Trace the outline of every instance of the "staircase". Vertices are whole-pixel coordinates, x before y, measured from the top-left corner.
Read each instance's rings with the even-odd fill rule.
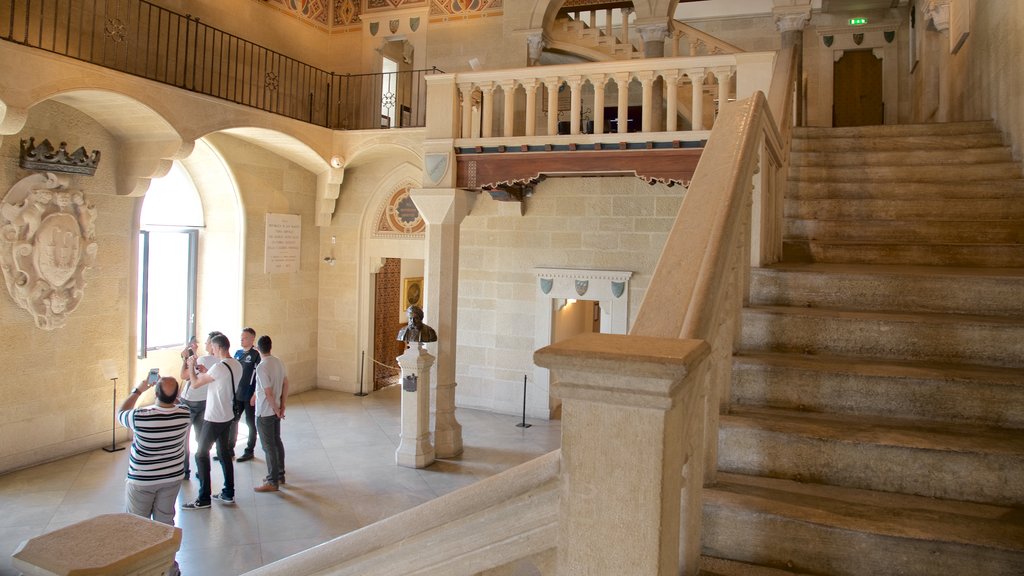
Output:
[[[752,271],[750,303],[744,312],[742,342],[735,358],[730,408],[721,418],[718,483],[705,492],[703,548],[706,574],[935,575],[1024,575],[1024,181],[1000,135],[989,121],[947,124],[799,129],[794,132],[783,263]]]

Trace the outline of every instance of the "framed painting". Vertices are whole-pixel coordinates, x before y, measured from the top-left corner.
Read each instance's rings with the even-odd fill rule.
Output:
[[[423,309],[423,277],[409,277],[404,279],[401,302],[403,312],[410,306],[416,306]]]

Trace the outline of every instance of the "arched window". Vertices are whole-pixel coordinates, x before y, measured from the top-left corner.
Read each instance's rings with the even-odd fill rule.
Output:
[[[139,358],[144,358],[150,350],[184,345],[195,333],[198,232],[204,225],[202,202],[190,176],[176,161],[167,175],[162,178],[153,180],[143,202],[140,221],[139,254]]]

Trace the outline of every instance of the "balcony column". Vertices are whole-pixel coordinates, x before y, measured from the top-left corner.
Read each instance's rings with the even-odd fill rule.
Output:
[[[642,71],[637,74],[637,78],[640,80],[642,88],[642,125],[641,129],[644,133],[652,131],[653,105],[653,91],[654,73],[650,71]]]
[[[679,46],[682,35],[681,31],[676,30],[672,32],[671,37],[672,40],[670,44],[670,57],[679,57]]]
[[[637,32],[640,34],[644,44],[644,58],[656,58],[664,56],[665,40],[668,35],[668,28],[667,24],[663,22],[657,23],[649,23],[637,26]]]
[[[524,132],[526,136],[535,136],[537,119],[536,116],[536,106],[538,82],[536,79],[530,79],[522,82],[526,95],[525,120],[525,130]]]
[[[581,89],[583,81],[582,77],[578,76],[574,76],[566,79],[570,89],[570,134],[575,135],[580,134],[581,102]]]
[[[730,80],[734,70],[730,67],[717,67],[712,69],[718,85],[718,106],[716,107],[715,116],[717,117],[719,111],[723,105],[728,103],[731,92],[730,87]]]
[[[514,105],[516,82],[515,80],[507,80],[500,83],[503,94],[503,124],[502,137],[510,137],[514,135]]]
[[[493,136],[493,111],[494,92],[495,86],[494,82],[490,82],[480,86],[482,93],[482,99],[483,113],[481,131],[481,138],[489,138]]]
[[[629,15],[633,13],[634,9],[632,7],[620,8],[622,19],[622,38],[621,40],[623,44],[631,45],[629,22]]]
[[[425,323],[435,328],[438,336],[437,342],[426,346],[436,346],[436,372],[435,385],[434,450],[436,458],[448,458],[461,454],[463,446],[461,426],[455,417],[455,378],[460,226],[469,209],[471,192],[450,188],[412,189],[410,195],[426,224],[425,238],[426,252],[424,262],[425,292]]]
[[[535,364],[551,369],[552,391],[562,399],[561,500],[558,527],[558,575],[563,576],[589,576],[595,574],[627,574],[633,576],[696,576],[699,570],[700,546],[703,428],[706,394],[703,362],[710,349],[704,341],[588,333],[538,350],[534,355]]]
[[[699,68],[686,70],[685,74],[690,78],[692,87],[691,116],[691,130],[704,130],[703,109],[703,84],[705,76],[705,71]]]
[[[612,9],[605,9],[606,25],[606,36],[612,39],[613,35]]]
[[[474,87],[472,83],[460,83],[458,86],[461,96],[461,138],[472,138],[472,121],[473,95]]]
[[[803,79],[803,30],[809,22],[811,14],[810,0],[804,0],[791,6],[775,6],[772,11],[776,26],[782,37],[782,49],[793,47],[797,54],[794,78]],[[801,87],[796,92],[795,110],[796,114],[795,122],[797,126],[803,126],[805,122],[803,116],[804,108],[802,82]]]
[[[605,88],[608,79],[603,75],[592,77],[591,82],[594,87],[594,102],[593,119],[594,125],[593,134],[604,134],[604,128]]]
[[[613,76],[617,86],[617,133],[626,133],[628,130],[628,102],[629,98],[628,94],[631,77],[631,73],[618,73]]]
[[[676,69],[664,72],[663,77],[666,87],[666,131],[672,132],[677,130],[678,102],[678,83],[680,75]]]
[[[548,106],[547,115],[547,135],[551,136],[557,134],[558,111],[558,91],[561,84],[560,78],[555,77],[550,78],[545,78],[544,83],[547,89]]]

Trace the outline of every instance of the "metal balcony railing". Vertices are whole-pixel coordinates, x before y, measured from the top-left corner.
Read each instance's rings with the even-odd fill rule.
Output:
[[[143,0],[0,0],[0,38],[184,89],[334,129],[359,129],[425,126],[425,76],[440,71],[435,68],[373,74],[338,74],[320,69],[201,22],[197,17],[179,14]]]

